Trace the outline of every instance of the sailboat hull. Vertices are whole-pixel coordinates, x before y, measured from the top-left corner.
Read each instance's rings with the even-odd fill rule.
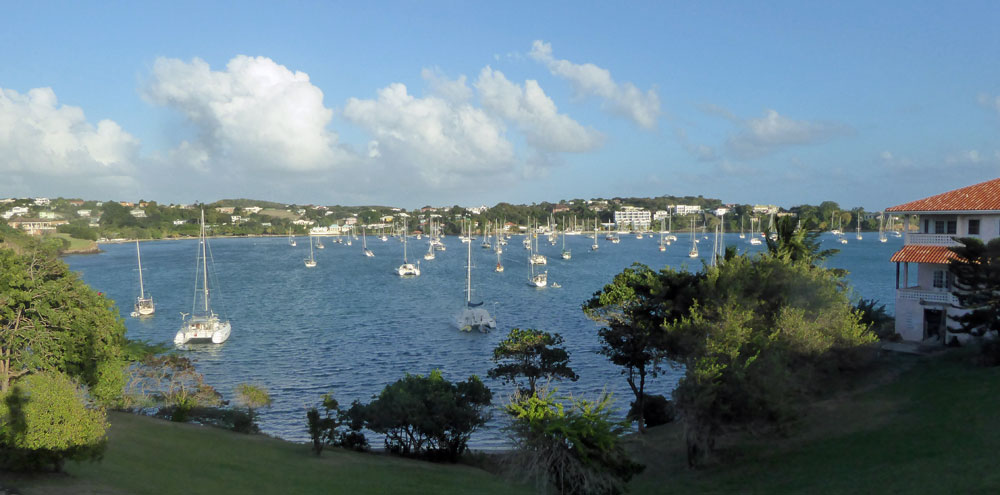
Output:
[[[213,317],[205,320],[194,319],[185,324],[177,333],[174,340],[175,344],[180,345],[191,343],[209,343],[220,344],[224,342],[229,338],[231,331],[231,324],[227,321],[221,321]]]

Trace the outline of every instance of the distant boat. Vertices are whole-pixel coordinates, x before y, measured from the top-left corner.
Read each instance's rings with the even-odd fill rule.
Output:
[[[861,222],[862,218],[859,211],[859,213],[857,219],[857,227],[856,240],[862,240],[861,227]]]
[[[422,256],[426,260],[433,260],[437,257],[436,256],[434,252],[434,245],[433,240],[430,240],[428,244],[428,251]]]
[[[310,257],[304,260],[304,263],[307,268],[311,268],[316,267],[317,263],[314,257],[313,247],[312,236],[309,237],[310,245]]]
[[[467,284],[465,309],[461,313],[458,318],[458,325],[460,330],[468,332],[475,330],[483,333],[487,333],[496,327],[496,321],[483,306],[483,302],[473,303],[471,299],[471,243],[469,243],[467,249]]]
[[[146,298],[144,291],[141,258],[138,239],[136,239],[137,260],[138,264],[140,289],[140,294],[137,298],[136,302],[134,306],[134,310],[131,316],[135,317],[152,315],[155,311],[155,305],[151,296]]]
[[[530,273],[528,283],[528,285],[538,288],[546,287],[547,283],[547,271],[535,275],[534,267],[535,265],[533,251],[529,245],[529,265]]]
[[[319,249],[325,249],[325,245],[323,244],[321,239],[317,238],[316,241],[316,248]]]
[[[695,234],[695,224],[693,220],[691,223],[691,228],[692,246],[688,254],[689,258],[697,258],[699,255],[697,244],[697,240]]]
[[[367,236],[365,232],[364,227],[363,225],[362,227],[362,231],[363,251],[363,255],[367,257],[374,257],[374,253],[369,249],[368,250],[366,242]]]
[[[598,221],[595,217],[594,238],[591,248],[592,251],[595,251],[599,249],[598,238]]]
[[[562,259],[569,260],[572,256],[571,251],[566,249],[565,244],[565,239],[566,233],[564,229],[562,237],[562,251],[561,255]]]
[[[231,325],[228,320],[223,321],[210,309],[207,267],[207,242],[204,218],[204,209],[201,214],[200,246],[196,268],[195,298],[190,319],[186,319],[188,315],[182,313],[183,326],[177,333],[174,340],[175,344],[180,345],[196,342],[209,342],[217,344],[221,344],[229,338],[231,331]],[[203,308],[201,312],[196,313],[199,293],[203,296]],[[198,288],[198,275],[201,275],[202,289]]]
[[[407,258],[406,227],[405,219],[402,237],[404,259],[404,263],[397,268],[396,272],[400,277],[409,276],[419,276],[421,272],[420,273],[419,261],[417,265],[408,262]]]

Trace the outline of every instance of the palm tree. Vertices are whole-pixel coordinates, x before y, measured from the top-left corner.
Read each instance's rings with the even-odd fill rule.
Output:
[[[805,262],[814,265],[840,251],[835,249],[820,250],[821,243],[819,239],[820,231],[809,231],[803,228],[797,228],[796,224],[791,217],[783,217],[778,220],[775,227],[776,239],[772,241],[770,232],[766,232],[765,238],[769,255],[785,258],[793,262]]]

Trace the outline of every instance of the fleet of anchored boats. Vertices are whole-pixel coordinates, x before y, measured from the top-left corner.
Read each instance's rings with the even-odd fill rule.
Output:
[[[196,269],[195,295],[191,313],[182,313],[182,326],[173,340],[178,345],[199,342],[224,343],[232,333],[230,321],[221,319],[211,308],[208,270],[211,253],[206,235],[204,214],[202,210]],[[457,325],[460,330],[486,332],[496,328],[496,320],[483,306],[483,302],[472,303],[472,269],[471,242],[474,236],[471,222],[466,233],[464,224],[460,240],[467,244],[466,277],[466,295],[464,308],[457,318]],[[538,252],[538,236],[547,233],[551,243],[555,245],[559,235],[550,225],[546,230],[533,225],[525,232],[523,243],[528,253],[528,285],[535,288],[560,287],[554,283],[549,283],[547,270],[536,272],[535,265],[547,265],[547,258]],[[483,228],[481,245],[485,249],[493,249],[497,255],[496,272],[504,272],[501,255],[510,235],[501,230],[498,222],[490,236],[489,228]],[[141,255],[137,239],[136,250],[139,278],[139,294],[134,304],[133,317],[151,316],[155,311],[154,301],[144,290]],[[421,274],[419,262],[415,265],[409,262],[407,256],[407,230],[405,220],[399,240],[403,245],[403,263],[394,272],[401,277],[415,277]],[[766,236],[757,218],[751,218],[749,233],[744,233],[744,225],[741,219],[739,239],[748,239],[750,245],[759,245]],[[424,260],[435,260],[435,251],[445,251],[439,230],[431,220],[429,224],[428,251],[424,256]],[[879,215],[879,242],[887,242],[887,235],[891,230],[897,238],[901,236],[894,223],[895,218]],[[317,267],[314,248],[324,249],[322,240],[309,235],[310,257],[303,260],[307,268]],[[658,248],[661,252],[677,238],[661,221]],[[691,221],[691,247],[688,254],[692,259],[699,256],[698,239],[696,234],[697,222]],[[840,225],[842,218],[833,215],[831,219],[832,233],[842,243],[847,243]],[[716,243],[712,253],[723,253],[725,248],[719,237],[725,233],[720,225],[716,227]],[[374,253],[367,247],[367,235],[362,225],[362,252],[365,257],[374,257]],[[565,243],[567,231],[563,228],[561,257],[569,261],[572,257]],[[595,219],[591,251],[599,250],[597,237],[601,227]],[[608,229],[605,239],[614,244],[620,243],[620,237]],[[290,246],[296,246],[295,239],[289,231],[288,241]],[[859,220],[856,235],[856,240],[862,240]],[[768,230],[774,230],[774,220],[772,216]],[[642,232],[636,232],[635,239],[643,239]],[[582,234],[577,229],[569,234]],[[344,243],[339,237],[334,243]],[[388,240],[383,233],[381,240]],[[495,237],[495,242],[491,245],[490,240]]]

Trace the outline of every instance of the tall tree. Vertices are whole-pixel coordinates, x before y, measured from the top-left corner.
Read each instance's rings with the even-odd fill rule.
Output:
[[[771,239],[770,235],[765,236],[768,252],[774,256],[786,258],[793,262],[803,261],[812,264],[818,263],[840,251],[835,249],[821,250],[820,232],[797,228],[795,220],[791,217],[781,217],[776,224],[776,239]]]
[[[487,372],[490,378],[502,378],[505,383],[517,383],[518,377],[524,377],[528,383],[527,390],[529,394],[535,394],[537,379],[567,379],[575,381],[579,378],[568,365],[569,356],[565,348],[559,346],[563,343],[563,339],[558,333],[553,335],[539,330],[513,328],[505,339],[498,344],[494,351],[493,361],[499,364]]]
[[[969,311],[958,316],[951,317],[960,327],[949,331],[981,336],[993,332],[1000,332],[1000,238],[995,238],[984,244],[980,239],[967,237],[956,239],[963,245],[949,248],[959,257],[949,260],[949,271],[954,280],[954,293],[959,302],[958,307]]]
[[[615,276],[613,282],[594,294],[582,307],[587,317],[606,325],[598,331],[602,344],[600,352],[620,368],[635,397],[635,403],[639,412],[637,419],[640,433],[645,431],[644,408],[646,377],[656,377],[662,370],[665,349],[670,345],[662,326],[686,315],[694,301],[698,283],[705,275],[676,271],[666,268],[657,273],[645,265],[637,263]]]

